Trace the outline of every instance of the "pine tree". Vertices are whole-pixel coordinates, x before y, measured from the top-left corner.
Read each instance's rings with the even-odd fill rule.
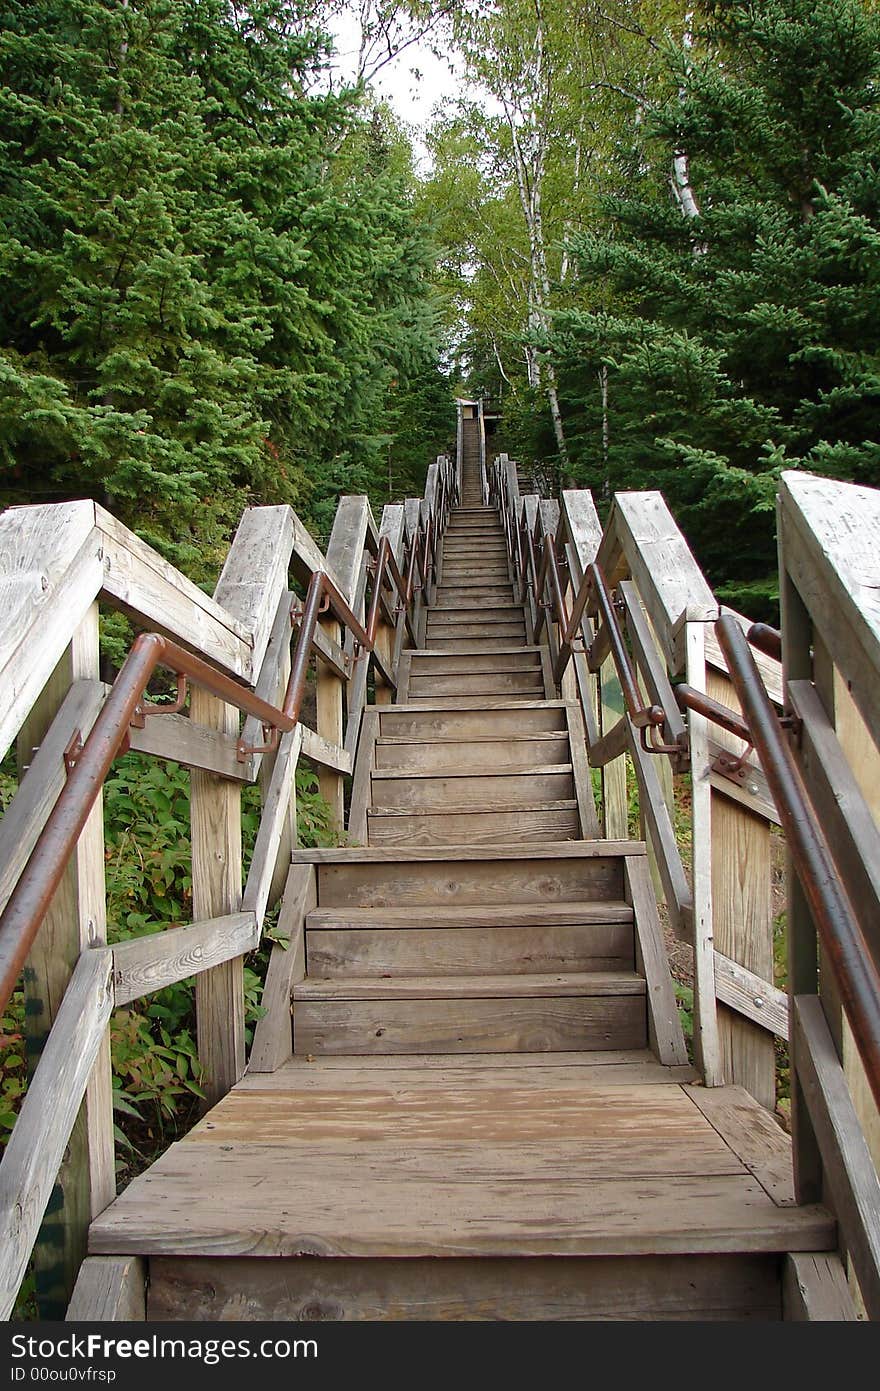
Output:
[[[877,166],[880,23],[874,10],[856,0],[766,0],[760,4],[712,4],[692,42],[674,57],[672,96],[645,121],[645,138],[632,153],[621,148],[620,194],[602,200],[603,224],[577,242],[583,306],[559,319],[556,339],[571,422],[569,430],[583,476],[596,484],[662,487],[716,587],[730,600],[766,613],[774,584],[772,501],[778,468],[795,466],[866,482],[880,483],[878,297],[880,293],[880,171]],[[699,216],[686,219],[667,188],[668,153],[687,149]],[[603,451],[598,371],[608,370],[608,448]]]

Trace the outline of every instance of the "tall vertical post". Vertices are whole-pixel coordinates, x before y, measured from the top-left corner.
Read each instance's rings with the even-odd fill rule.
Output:
[[[708,735],[706,719],[692,710],[688,719],[692,776],[692,818],[693,834],[692,857],[694,978],[694,1053],[706,1086],[719,1086],[724,1080],[719,1048],[714,968],[714,944],[712,874],[712,813]],[[686,677],[689,685],[700,691],[706,691],[705,626],[702,621],[687,621],[685,631]]]
[[[115,1183],[111,1063],[108,1031],[103,1041],[55,1186],[34,1252],[37,1300],[41,1319],[62,1320],[84,1255],[89,1223],[115,1198]],[[98,797],[26,962],[23,974],[26,1043],[29,1075],[36,1066],[81,950],[106,943],[106,896],[104,870],[103,799]],[[19,771],[29,765],[35,749],[39,747],[73,681],[98,678],[98,604],[93,604],[77,629],[68,648],[22,728],[18,741]]]

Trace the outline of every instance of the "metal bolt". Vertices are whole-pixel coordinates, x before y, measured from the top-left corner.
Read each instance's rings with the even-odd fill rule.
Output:
[[[759,792],[759,788],[756,783],[752,782],[747,784],[746,789],[752,796],[757,796]]]
[[[764,998],[760,996],[756,996],[753,1000],[754,1007],[759,1009],[763,1007],[765,1003]]]

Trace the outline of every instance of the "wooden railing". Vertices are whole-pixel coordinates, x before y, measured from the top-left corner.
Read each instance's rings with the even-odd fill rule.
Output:
[[[114,1009],[177,981],[196,976],[198,1049],[207,1099],[217,1100],[241,1077],[245,1067],[243,957],[259,944],[264,917],[284,887],[296,834],[295,771],[300,755],[314,763],[341,833],[344,829],[344,780],[353,768],[371,671],[378,702],[392,698],[402,646],[415,641],[435,578],[439,544],[457,489],[455,466],[443,456],[429,467],[425,497],[386,507],[377,530],[366,497],[341,498],[325,557],[290,507],[253,508],[245,512],[211,599],[98,505],[87,502],[10,509],[0,516],[0,755],[18,738],[20,780],[0,827],[0,954],[30,944],[23,975],[31,1050],[39,1057],[0,1168],[0,1316],[8,1318],[50,1200],[54,1230],[49,1257],[62,1307],[83,1255],[87,1225],[115,1196],[114,1137],[108,1024]],[[190,767],[193,924],[107,946],[100,769],[124,747]],[[139,641],[142,684],[134,663],[116,694],[99,680],[99,604],[116,608],[160,639]],[[190,680],[189,710],[146,702],[147,657]],[[241,788],[259,778],[263,810],[247,880],[242,884]],[[316,729],[309,729],[297,716],[310,658],[316,659]],[[60,824],[73,850],[44,883],[39,866],[57,856]],[[291,587],[291,578],[307,592],[302,604]],[[79,798],[76,821],[69,804]]]
[[[661,897],[676,935],[693,947],[695,1059],[707,1086],[736,1081],[772,1110],[776,1097],[775,1037],[790,1040],[795,1167],[799,1201],[831,1200],[858,1288],[870,1317],[880,1317],[880,1122],[862,1057],[873,1067],[879,1021],[871,1015],[874,988],[839,966],[842,956],[821,947],[809,891],[790,863],[787,876],[788,996],[774,986],[770,834],[781,819],[746,723],[715,627],[721,617],[747,630],[747,620],[718,604],[659,493],[619,493],[603,531],[589,492],[564,490],[560,501],[520,495],[515,465],[502,454],[491,467],[491,496],[502,514],[513,572],[535,641],[545,642],[561,694],[580,703],[590,763],[601,770],[605,835],[615,838],[628,834],[627,757],[635,779],[639,814]],[[783,665],[765,651],[752,650],[768,708],[784,709],[792,755],[809,798],[809,814],[829,847],[835,882],[856,924],[830,922],[849,954],[860,939],[861,977],[875,979],[880,968],[880,605],[880,492],[795,473],[783,474],[779,498]],[[686,870],[672,806],[673,773],[690,773],[690,867]]]

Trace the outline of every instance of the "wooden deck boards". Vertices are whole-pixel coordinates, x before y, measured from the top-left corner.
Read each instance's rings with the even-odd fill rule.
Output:
[[[402,1065],[295,1063],[271,1077],[247,1078],[92,1224],[91,1252],[208,1256],[569,1256],[822,1250],[835,1243],[834,1223],[824,1208],[783,1206],[788,1194],[773,1195],[772,1182],[779,1179],[779,1143],[765,1128],[762,1111],[737,1090],[729,1105],[716,1104],[710,1120],[694,1099],[694,1089],[674,1081],[628,1081],[622,1073],[654,1067],[639,1051],[634,1062],[542,1066],[453,1059],[434,1067]]]

